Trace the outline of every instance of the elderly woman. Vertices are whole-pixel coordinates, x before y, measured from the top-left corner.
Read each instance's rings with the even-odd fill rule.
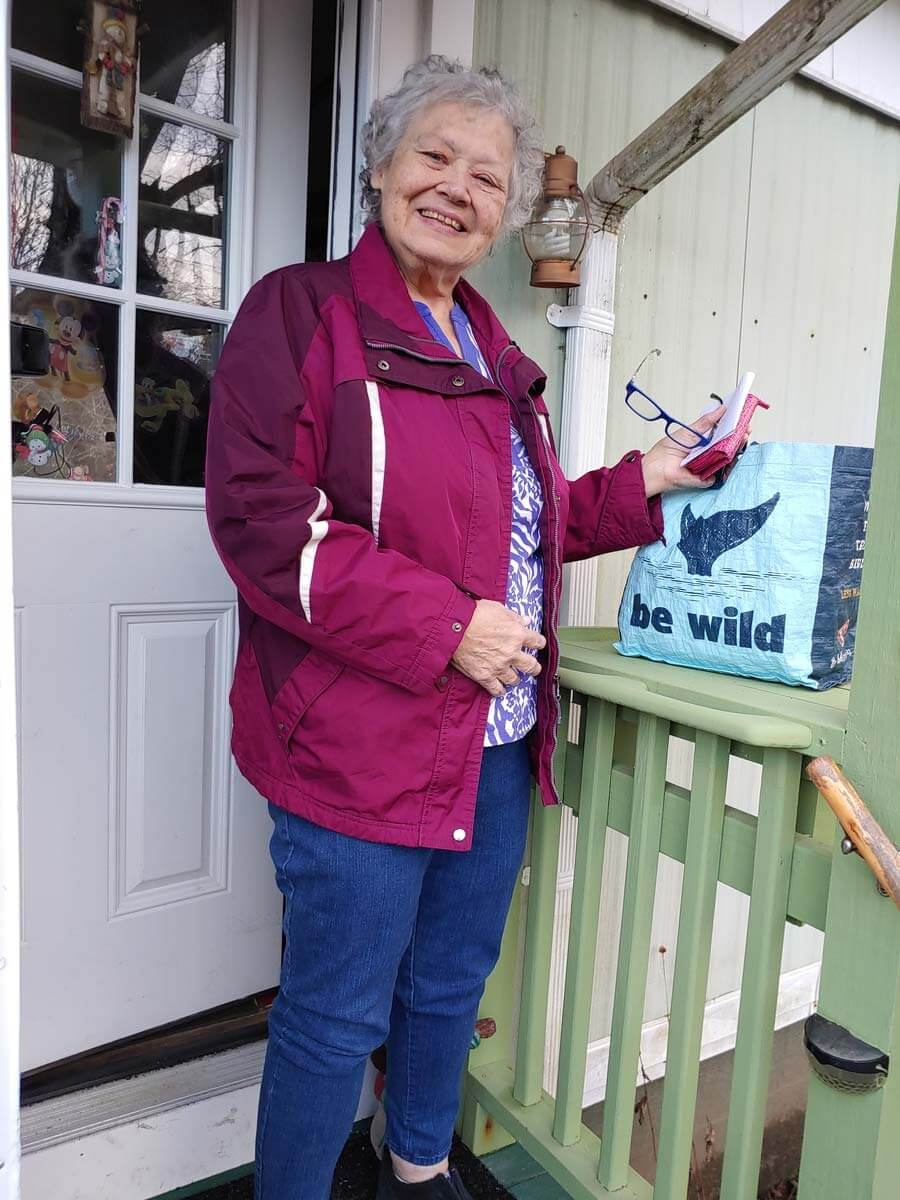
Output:
[[[367,1056],[387,1040],[386,1137],[378,1197],[466,1197],[465,1188],[447,1162],[463,1071],[485,978],[494,966],[526,839],[532,779],[546,805],[558,802],[551,768],[559,718],[556,629],[563,562],[653,541],[661,533],[657,494],[697,482],[680,464],[684,451],[667,441],[568,483],[553,451],[542,372],[512,341],[487,302],[461,278],[507,233],[523,225],[539,189],[543,157],[537,129],[515,90],[495,71],[469,70],[434,56],[408,70],[398,91],[375,104],[364,135],[363,195],[369,221],[358,247],[341,262],[287,266],[254,285],[233,325],[215,379],[207,469],[208,514],[216,546],[239,591],[240,645],[232,693],[234,754],[243,773],[269,801],[276,879],[285,899],[282,983],[272,1010],[257,1130],[257,1200],[326,1200],[336,1160],[355,1116]]]

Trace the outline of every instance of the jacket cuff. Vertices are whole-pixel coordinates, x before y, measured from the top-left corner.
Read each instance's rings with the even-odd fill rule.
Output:
[[[452,593],[444,610],[434,624],[430,634],[409,670],[404,685],[415,691],[424,691],[434,686],[442,691],[449,683],[450,661],[457,649],[474,614],[477,601],[452,585]]]
[[[648,502],[641,463],[644,456],[637,449],[627,453],[614,470],[608,498],[603,508],[597,532],[597,543],[627,548],[651,543],[660,539],[663,533],[661,499],[658,495]]]
[[[654,540],[661,540],[665,543],[664,532],[664,522],[662,508],[662,496],[658,494],[648,501],[648,514],[650,522],[655,534]]]

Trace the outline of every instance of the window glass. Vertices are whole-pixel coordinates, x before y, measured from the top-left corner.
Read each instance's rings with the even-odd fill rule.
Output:
[[[85,40],[84,34],[77,26],[86,19],[86,5],[84,0],[53,0],[49,3],[32,0],[13,0],[11,20],[11,43],[14,48],[81,71]]]
[[[231,114],[230,94],[232,39],[232,3],[228,0],[155,0],[141,10],[148,27],[141,41],[140,92],[162,99],[192,112],[219,119],[229,119]]]
[[[225,326],[208,321],[174,316],[140,309],[137,314],[135,372],[134,477],[135,483],[203,486],[209,399],[209,383],[224,341]]]
[[[12,75],[11,176],[11,267],[86,282],[120,286],[122,272],[110,269],[120,253],[121,141],[114,136],[81,127],[79,90],[15,70]],[[107,214],[103,237],[98,236],[100,212]]]
[[[226,193],[230,144],[205,130],[143,114],[141,119],[140,142],[141,161],[139,207],[138,290],[183,303],[222,307],[225,286],[223,263]]]
[[[119,336],[118,321],[119,309],[114,305],[33,288],[14,288],[12,298],[12,315],[18,320],[44,328],[50,337],[50,362],[47,376],[12,379],[11,392],[11,422],[13,475],[79,481],[116,481],[117,377]]]
[[[141,91],[196,113],[225,120],[230,119],[233,33],[232,3],[227,0],[151,0],[140,9],[145,28],[140,44],[140,69]],[[86,0],[13,0],[10,39],[12,47],[81,71],[86,36],[77,26],[86,19]]]

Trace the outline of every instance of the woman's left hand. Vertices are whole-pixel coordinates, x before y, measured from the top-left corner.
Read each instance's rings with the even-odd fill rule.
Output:
[[[668,437],[663,437],[642,457],[642,468],[647,498],[673,490],[706,488],[711,486],[714,480],[704,481],[681,464],[689,452]],[[714,428],[726,410],[723,404],[716,409],[699,417],[690,427],[704,435]]]

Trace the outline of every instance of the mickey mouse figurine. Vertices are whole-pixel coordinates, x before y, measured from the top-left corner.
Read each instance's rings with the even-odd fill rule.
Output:
[[[57,325],[57,336],[50,339],[50,373],[62,377],[66,382],[70,382],[70,355],[76,355],[78,351],[78,343],[84,333],[88,333],[98,325],[96,319],[91,313],[85,313],[80,316],[76,316],[74,305],[69,300],[58,298],[54,306],[58,316]]]
[[[81,334],[82,328],[81,322],[75,315],[75,308],[68,300],[58,300],[56,306],[58,315],[57,336],[51,339],[50,366],[51,373],[70,381],[69,356],[76,353],[76,343]]]

